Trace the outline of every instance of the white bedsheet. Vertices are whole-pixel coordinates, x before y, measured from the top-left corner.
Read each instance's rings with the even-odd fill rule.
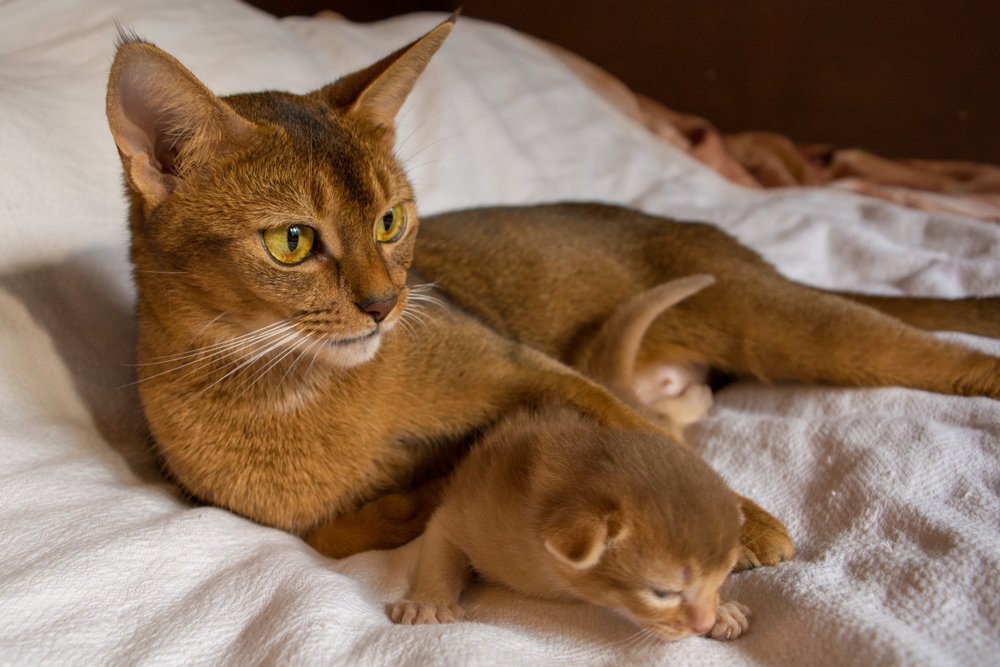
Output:
[[[631,641],[632,627],[609,613],[585,606],[528,600],[496,588],[478,587],[465,596],[473,621],[450,626],[403,628],[389,624],[383,605],[403,593],[415,545],[334,562],[318,555],[296,538],[212,508],[191,506],[160,476],[147,444],[130,370],[134,333],[123,192],[117,156],[104,119],[104,89],[117,19],[177,56],[218,93],[267,88],[305,92],[393,50],[442,19],[425,14],[360,26],[329,18],[278,20],[232,1],[8,1],[0,3],[0,664],[669,664],[673,665],[994,664],[1000,652],[1000,444],[1000,402],[899,389],[859,390],[740,383],[719,393],[714,414],[697,430],[696,445],[734,488],[760,502],[787,523],[799,551],[793,562],[732,577],[727,591],[754,610],[750,634],[729,644],[699,638],[652,646]],[[505,29],[462,19],[405,106],[399,137],[425,213],[472,205],[582,198],[622,202],[660,213],[715,222],[758,250],[791,277],[818,285],[881,292],[950,296],[1000,292],[1000,226],[915,211],[828,189],[751,192],[729,184],[701,165],[653,140],[605,104],[537,45]],[[1000,341],[951,334],[967,344],[1000,355]]]

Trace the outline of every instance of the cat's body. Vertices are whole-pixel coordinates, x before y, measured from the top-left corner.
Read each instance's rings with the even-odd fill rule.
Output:
[[[711,225],[673,221],[619,207],[596,204],[558,204],[546,206],[497,208],[455,212],[425,219],[413,266],[462,306],[475,313],[501,334],[530,344],[568,364],[622,302],[658,284],[696,273],[713,274],[717,283],[671,310],[670,317],[655,321],[642,345],[637,374],[656,364],[703,364],[738,376],[855,386],[904,386],[936,392],[1000,398],[1000,359],[934,338],[920,329],[956,330],[1000,338],[1000,297],[953,300],[885,298],[829,293],[792,282],[731,237]],[[503,289],[490,277],[502,271]]]
[[[563,408],[543,406],[533,412],[523,411],[506,419],[486,433],[456,469],[424,535],[410,594],[392,606],[391,619],[404,624],[452,622],[465,614],[458,600],[470,569],[483,578],[534,597],[582,601],[620,611],[655,636],[668,639],[707,633],[718,639],[734,639],[748,628],[746,607],[735,602],[719,603],[719,589],[740,556],[741,523],[740,500],[713,470],[676,441],[651,433],[601,427]],[[713,282],[709,276],[696,276],[659,286],[622,305],[592,342],[581,367],[630,399],[632,370],[641,339],[652,320],[670,306]]]
[[[310,535],[311,542],[333,556],[402,543],[419,531],[425,517],[407,496],[388,496],[345,519],[362,502],[405,487],[426,467],[440,469],[481,430],[512,409],[546,400],[574,406],[603,425],[645,429],[651,426],[609,392],[547,356],[492,331],[478,319],[452,308],[417,313],[420,298],[406,283],[419,223],[409,182],[393,152],[394,117],[427,62],[452,28],[448,22],[383,60],[308,95],[268,92],[218,98],[170,55],[137,39],[123,38],[109,77],[107,111],[131,198],[130,224],[138,303],[140,397],[158,449],[171,476],[195,496],[267,524]],[[579,330],[635,286],[632,261],[612,266],[623,249],[647,259],[664,244],[632,233],[618,242],[614,229],[602,239],[597,219],[575,243],[575,255],[590,253],[619,277],[614,291],[593,303],[567,298],[538,319],[539,331],[526,327],[539,300],[536,284],[524,289],[524,313],[501,309],[489,321],[499,329],[565,358],[573,344],[563,334]],[[745,499],[744,565],[777,562],[790,553],[788,538],[774,519]],[[714,341],[718,315],[693,308],[722,284],[676,309],[693,331]],[[721,235],[707,227],[677,225],[686,232],[674,240],[700,247],[699,235]],[[944,369],[964,373],[962,366],[948,367],[960,347],[942,345]],[[512,218],[547,217],[553,209],[511,211]],[[761,288],[765,293],[788,285],[771,276]],[[676,271],[720,273],[712,269],[677,267]],[[728,251],[740,258],[751,254],[735,245]],[[461,288],[448,278],[448,290],[459,296]],[[617,255],[608,255],[602,244],[615,244]],[[738,297],[758,287],[740,284]],[[888,373],[884,382],[908,382]],[[717,363],[711,349],[700,356]],[[722,255],[723,267],[736,260]]]

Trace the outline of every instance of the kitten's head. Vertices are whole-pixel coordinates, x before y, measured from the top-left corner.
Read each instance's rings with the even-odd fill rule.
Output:
[[[554,493],[540,523],[540,539],[572,593],[579,599],[617,611],[658,637],[669,640],[712,630],[719,601],[719,589],[735,564],[740,551],[740,531],[743,520],[737,497],[710,467],[686,449],[653,434],[606,432],[588,437],[604,437],[608,457],[586,463],[586,476],[579,484]],[[613,448],[632,448],[628,456],[615,455]]]
[[[452,29],[448,20],[418,40],[373,65],[304,96],[270,91],[218,98],[168,53],[140,40],[123,36],[111,69],[107,101],[109,123],[121,157],[132,202],[132,247],[141,313],[155,318],[161,326],[206,339],[228,340],[260,329],[257,341],[276,349],[311,341],[309,350],[344,368],[372,359],[383,335],[399,321],[407,303],[406,279],[418,226],[413,191],[394,152],[394,117],[430,58]]]

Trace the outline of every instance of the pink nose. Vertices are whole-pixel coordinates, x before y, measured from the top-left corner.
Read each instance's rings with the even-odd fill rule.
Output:
[[[691,628],[693,632],[697,635],[702,635],[706,634],[712,630],[714,626],[714,618],[708,621],[701,621],[694,623],[692,623]]]
[[[397,294],[392,294],[388,297],[377,297],[358,304],[360,309],[367,314],[377,323],[382,321],[393,309],[397,303],[398,299]]]
[[[693,607],[690,619],[690,627],[694,633],[700,635],[705,634],[711,631],[715,624],[716,610],[714,605],[707,605],[703,607]]]

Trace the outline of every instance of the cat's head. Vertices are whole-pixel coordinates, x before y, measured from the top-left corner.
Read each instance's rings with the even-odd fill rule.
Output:
[[[258,330],[267,346],[298,345],[345,368],[371,360],[383,335],[399,321],[407,304],[406,280],[419,224],[411,186],[394,154],[394,118],[427,63],[453,27],[450,19],[419,39],[369,67],[304,96],[270,91],[219,98],[173,57],[149,43],[123,35],[109,77],[106,113],[120,154],[131,199],[132,252],[142,314],[155,318],[161,326],[209,339],[232,340]]]
[[[737,497],[710,467],[683,447],[674,446],[655,435],[627,433],[608,444],[617,447],[646,448],[649,456],[619,458],[612,456],[604,462],[591,462],[585,482],[573,490],[565,489],[554,494],[540,524],[539,538],[573,595],[587,602],[613,609],[661,639],[671,640],[712,630],[719,602],[719,589],[734,566],[740,551],[740,533],[743,520]]]

